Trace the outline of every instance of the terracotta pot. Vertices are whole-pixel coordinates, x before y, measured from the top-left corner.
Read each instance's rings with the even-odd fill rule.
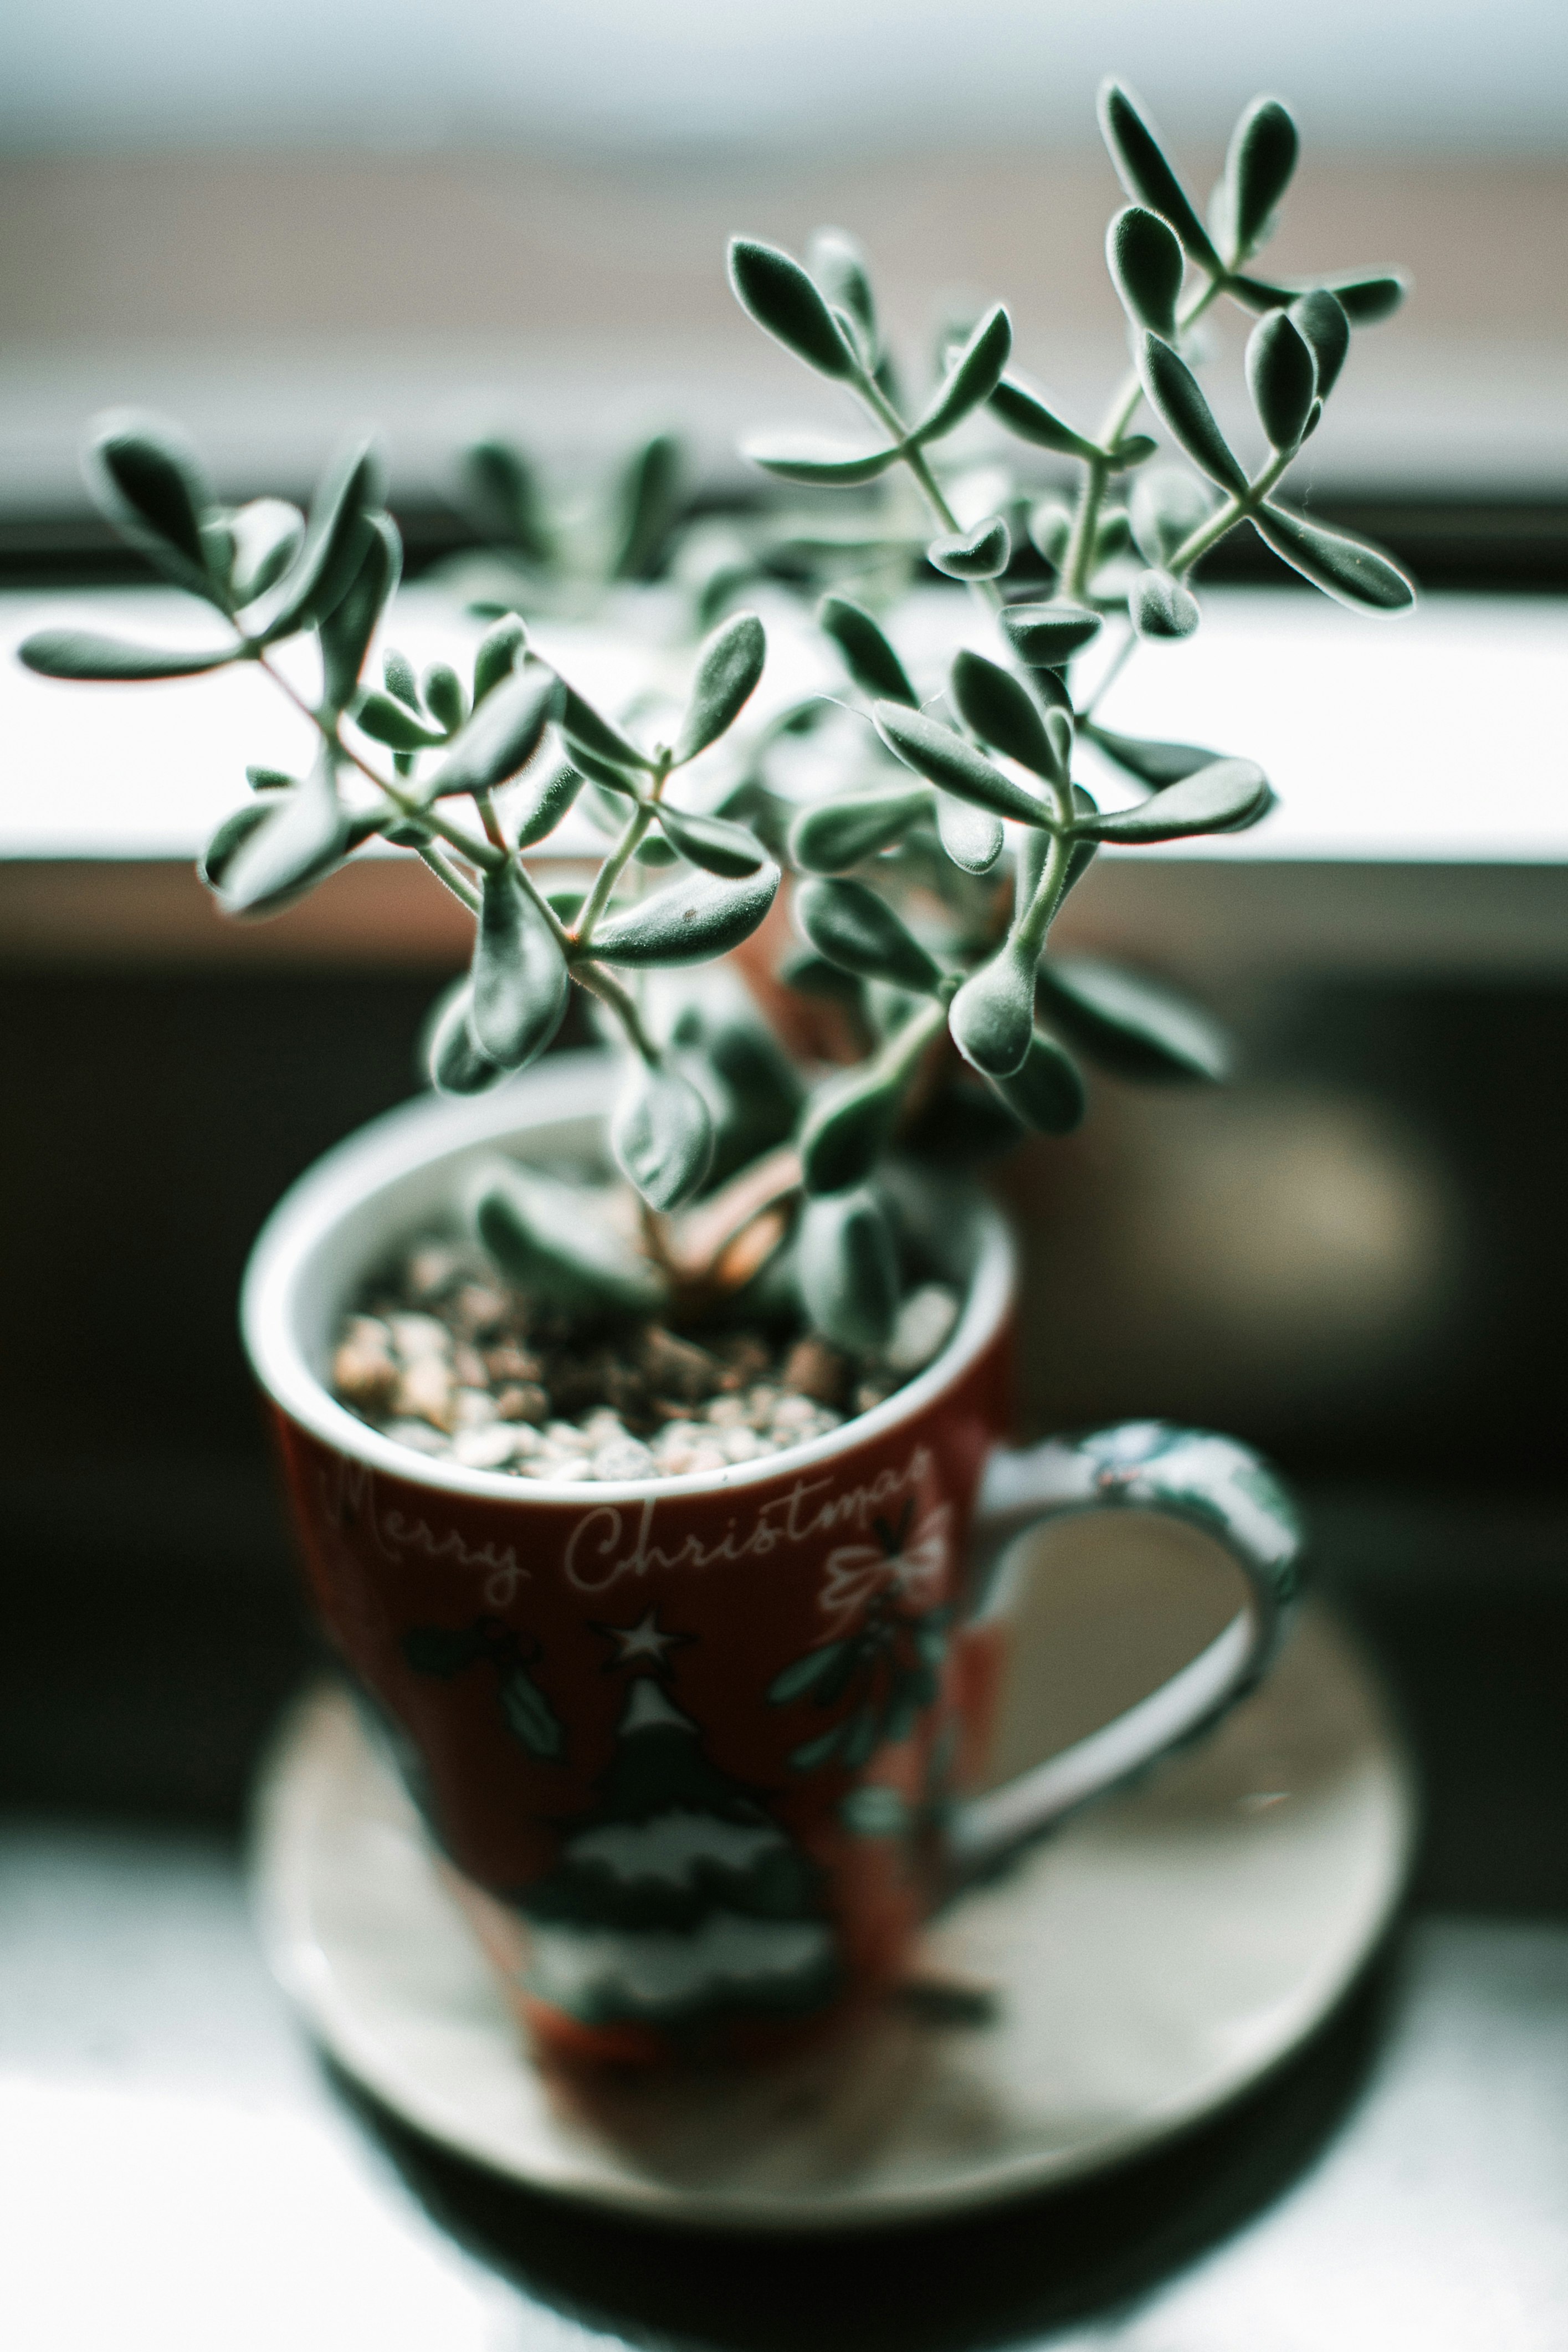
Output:
[[[943,1195],[931,1240],[966,1300],[952,1340],[934,1362],[883,1404],[794,1452],[700,1475],[608,1485],[524,1480],[419,1457],[367,1427],[331,1397],[323,1381],[337,1320],[368,1274],[418,1232],[449,1222],[475,1156],[499,1148],[546,1167],[601,1161],[607,1069],[601,1056],[574,1055],[475,1101],[421,1100],[374,1124],[320,1162],[284,1199],[259,1239],[244,1286],[244,1336],[271,1411],[314,1600],[331,1636],[383,1728],[520,2016],[552,2046],[595,2060],[761,2053],[882,1987],[899,1971],[921,1921],[958,1883],[1221,1712],[1263,1670],[1293,1594],[1298,1540],[1289,1506],[1260,1464],[1231,1442],[1145,1424],[1019,1455],[1005,1452],[1015,1259],[1005,1225],[978,1194]],[[1201,1528],[1243,1571],[1246,1604],[1225,1635],[1140,1707],[1005,1788],[975,1797],[1007,1637],[1007,1539],[1049,1514],[1133,1507]]]

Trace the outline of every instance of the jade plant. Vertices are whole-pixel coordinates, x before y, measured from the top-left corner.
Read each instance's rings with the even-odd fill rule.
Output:
[[[318,746],[305,775],[250,768],[251,798],[217,828],[200,871],[227,913],[251,919],[284,909],[373,841],[414,854],[475,919],[471,963],[431,1024],[429,1076],[455,1095],[500,1086],[548,1049],[577,991],[624,1057],[609,1138],[641,1217],[604,1216],[573,1187],[505,1161],[486,1170],[467,1203],[481,1240],[512,1278],[579,1316],[657,1312],[679,1323],[752,1306],[795,1315],[844,1349],[875,1350],[895,1324],[901,1281],[897,1159],[977,1151],[1075,1129],[1085,1112],[1084,1061],[1131,1077],[1214,1081],[1226,1071],[1226,1041],[1206,1015],[1145,975],[1052,948],[1059,911],[1100,851],[1248,828],[1271,807],[1269,783],[1253,761],[1184,743],[1129,738],[1100,722],[1100,697],[1141,640],[1186,637],[1201,621],[1192,577],[1205,556],[1244,522],[1315,587],[1364,612],[1401,611],[1414,592],[1386,555],[1281,503],[1281,480],[1318,426],[1358,330],[1397,307],[1402,279],[1366,272],[1285,284],[1254,268],[1298,160],[1295,124],[1278,100],[1255,100],[1239,121],[1205,223],[1127,91],[1105,86],[1100,125],[1130,200],[1109,226],[1107,262],[1127,320],[1133,362],[1093,431],[1065,421],[1013,368],[1012,326],[999,304],[947,342],[930,396],[909,402],[882,341],[865,257],[842,232],[822,232],[805,262],[749,237],[731,246],[731,282],[751,319],[860,409],[874,435],[857,446],[774,436],[748,445],[760,467],[800,491],[851,491],[847,523],[824,533],[836,582],[813,618],[858,699],[826,692],[756,721],[746,709],[765,668],[763,620],[733,612],[690,654],[681,706],[600,710],[531,641],[523,617],[503,611],[479,640],[468,675],[374,648],[398,583],[401,552],[374,448],[352,448],[324,479],[307,517],[279,499],[227,509],[178,430],[145,416],[109,417],[91,446],[88,477],[104,513],[163,577],[209,606],[219,626],[184,653],[76,629],[42,631],[21,648],[31,669],[68,680],[171,679],[249,664],[297,704]],[[988,651],[962,644],[936,677],[900,651],[900,616],[847,594],[857,561],[881,592],[900,530],[927,575],[953,581],[952,638],[976,634],[964,593],[983,614]],[[1257,430],[1249,457],[1232,449],[1198,383],[1194,328],[1221,297],[1257,315],[1244,362]],[[1077,470],[1074,499],[1011,480],[981,515],[960,511],[973,463],[949,464],[952,436],[984,425]],[[743,947],[745,969],[825,998],[804,1067],[714,963]],[[495,444],[480,469],[516,554],[574,569],[540,523],[525,475]],[[917,541],[863,497],[901,468],[929,518]],[[787,870],[796,947],[782,960],[759,940]],[[530,861],[575,812],[572,887]],[[668,499],[621,501],[668,528]],[[598,533],[602,572],[631,565]]]

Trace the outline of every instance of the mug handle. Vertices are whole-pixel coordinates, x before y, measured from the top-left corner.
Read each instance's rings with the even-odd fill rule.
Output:
[[[1002,1612],[1010,1596],[1006,1556],[1026,1532],[1048,1521],[1107,1510],[1144,1514],[1196,1527],[1239,1570],[1246,1589],[1243,1607],[1224,1632],[1152,1694],[1057,1755],[995,1789],[954,1803],[947,1824],[947,1861],[954,1888],[988,1875],[1078,1807],[1121,1784],[1211,1727],[1262,1679],[1289,1628],[1300,1588],[1303,1533],[1295,1506],[1271,1469],[1252,1451],[1233,1439],[1158,1422],[1119,1424],[1073,1441],[1052,1440],[1025,1451],[999,1448],[988,1461],[978,1500],[973,1538],[974,1591],[970,1623]]]

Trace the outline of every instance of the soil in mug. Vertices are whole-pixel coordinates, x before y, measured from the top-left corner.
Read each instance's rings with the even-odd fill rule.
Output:
[[[883,1401],[932,1360],[952,1333],[960,1303],[951,1286],[927,1281],[907,1296],[889,1346],[874,1355],[852,1358],[817,1338],[748,1323],[681,1334],[652,1319],[623,1320],[585,1329],[506,1284],[474,1253],[434,1234],[418,1239],[367,1284],[339,1330],[331,1370],[336,1397],[370,1425],[422,1455],[526,1479],[616,1482],[713,1472],[800,1447]]]

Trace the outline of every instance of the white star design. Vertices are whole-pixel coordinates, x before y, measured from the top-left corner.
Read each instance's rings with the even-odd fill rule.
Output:
[[[658,1625],[657,1607],[649,1609],[637,1624],[629,1628],[605,1627],[602,1629],[617,1646],[614,1664],[620,1665],[645,1659],[652,1661],[657,1669],[663,1670],[668,1649],[689,1639],[689,1635],[664,1631]]]

